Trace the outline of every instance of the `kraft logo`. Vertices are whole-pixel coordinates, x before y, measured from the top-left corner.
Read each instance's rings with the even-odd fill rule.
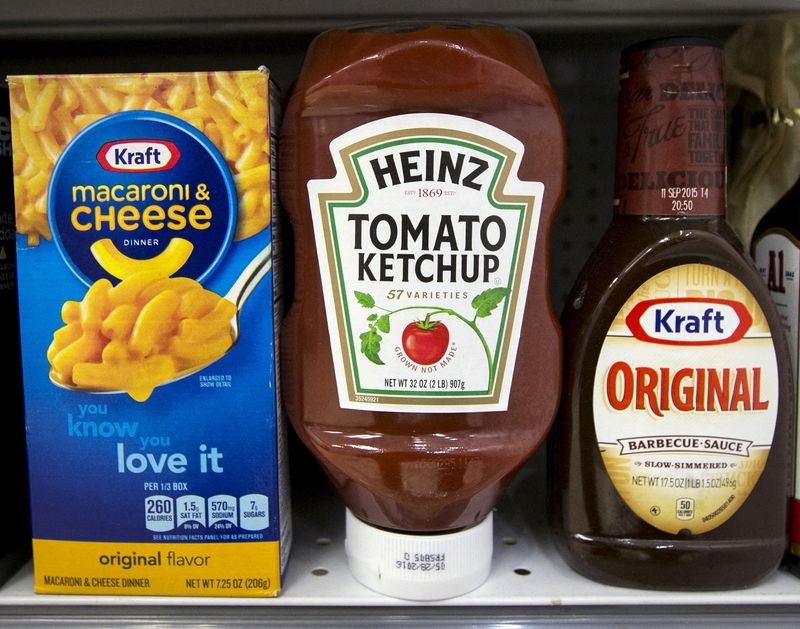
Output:
[[[626,317],[626,324],[636,339],[647,342],[672,345],[712,345],[736,342],[742,338],[752,325],[752,317],[743,303],[731,300],[708,298],[667,298],[663,299],[646,300],[637,304]]]
[[[180,158],[180,152],[175,144],[169,141],[149,139],[132,139],[106,142],[97,153],[97,159],[102,168],[108,171],[117,172],[152,172],[168,170],[174,167]]]

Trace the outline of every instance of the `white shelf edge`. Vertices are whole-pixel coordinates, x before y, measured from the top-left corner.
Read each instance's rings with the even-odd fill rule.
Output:
[[[33,576],[31,564],[26,565],[0,589],[0,618],[14,608],[27,608],[33,614],[52,608],[126,607],[131,608],[225,607],[278,608],[307,607],[380,608],[533,608],[629,607],[656,606],[660,608],[711,607],[710,611],[749,606],[800,607],[800,579],[780,569],[753,588],[721,592],[682,592],[642,590],[605,586],[581,577],[568,568],[555,549],[543,518],[543,457],[537,454],[532,464],[524,468],[502,500],[495,515],[495,539],[493,568],[488,580],[472,593],[448,600],[423,603],[393,599],[371,591],[354,580],[348,569],[343,547],[343,505],[329,493],[297,499],[294,508],[294,543],[281,595],[276,598],[259,598],[45,595],[32,593]],[[527,575],[516,574],[517,568],[529,571]],[[330,540],[329,544],[318,544],[317,539]],[[327,572],[321,576],[314,574],[321,569]],[[511,546],[503,540],[515,540]]]

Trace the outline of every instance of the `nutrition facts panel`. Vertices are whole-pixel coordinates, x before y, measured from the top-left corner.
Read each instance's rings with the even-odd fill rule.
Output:
[[[182,495],[175,498],[165,495],[154,494],[146,497],[144,501],[146,526],[148,530],[161,533],[178,529],[185,532],[226,531],[238,528],[248,531],[259,531],[269,528],[269,510],[268,497],[262,494],[249,494],[238,497],[222,494],[206,497],[194,495]]]

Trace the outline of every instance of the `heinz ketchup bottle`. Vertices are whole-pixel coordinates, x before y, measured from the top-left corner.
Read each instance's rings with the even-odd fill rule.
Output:
[[[491,511],[504,487],[546,436],[554,415],[560,386],[560,335],[548,293],[550,227],[565,184],[565,137],[556,101],[531,39],[518,31],[492,25],[414,25],[358,28],[325,32],[313,42],[287,106],[282,134],[281,197],[294,229],[296,276],[294,300],[281,334],[284,400],[295,429],[331,477],[347,504],[347,552],[353,575],[369,587],[401,598],[434,599],[455,596],[477,587],[488,575],[492,544]]]
[[[750,586],[779,565],[786,543],[786,510],[790,476],[792,390],[787,346],[766,287],[725,220],[725,114],[721,48],[700,38],[673,38],[642,43],[624,50],[621,63],[614,220],[580,275],[564,311],[565,385],[551,455],[552,514],[557,545],[569,564],[580,573],[604,583],[645,588],[704,590]]]

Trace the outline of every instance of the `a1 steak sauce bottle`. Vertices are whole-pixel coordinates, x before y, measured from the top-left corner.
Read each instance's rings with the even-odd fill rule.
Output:
[[[800,218],[800,185],[795,184],[764,216],[758,224],[753,235],[751,250],[756,265],[766,283],[777,309],[788,340],[796,394],[798,382],[798,350],[800,346]],[[789,552],[786,558],[786,565],[795,575],[800,576],[800,482],[798,478],[800,467],[797,463],[797,430],[795,422],[795,465],[794,492],[791,502],[789,518]]]

